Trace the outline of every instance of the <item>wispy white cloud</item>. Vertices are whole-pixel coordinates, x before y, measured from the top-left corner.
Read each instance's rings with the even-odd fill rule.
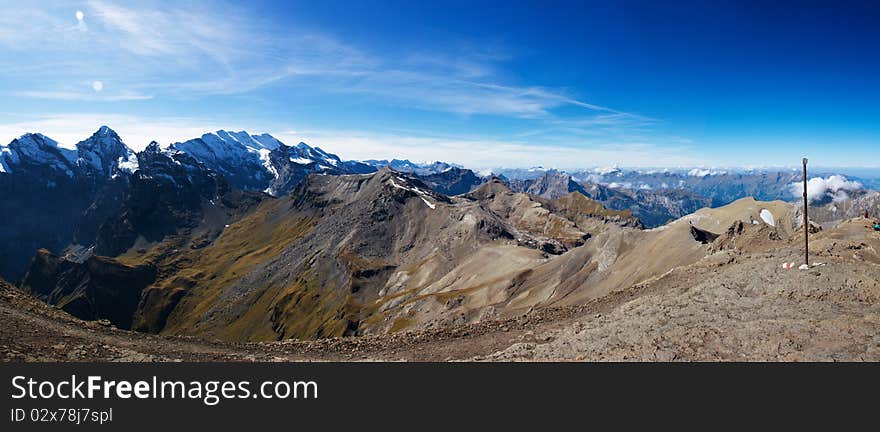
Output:
[[[478,136],[435,136],[375,133],[362,131],[319,130],[283,131],[272,133],[283,141],[289,143],[304,141],[350,159],[373,159],[408,158],[414,161],[428,162],[439,160],[457,163],[476,169],[507,167],[525,167],[539,165],[564,169],[573,169],[616,164],[631,167],[680,166],[693,166],[706,161],[695,157],[691,149],[685,146],[661,147],[647,142],[626,142],[578,145],[554,145],[536,144],[525,141],[510,141]]]
[[[163,30],[173,30],[174,26],[170,23],[167,15],[159,11],[141,10],[137,11],[107,2],[94,0],[87,3],[98,19],[102,20],[108,27],[118,30],[122,38],[120,45],[136,54],[151,55],[165,55],[178,53],[179,49],[192,41],[192,35],[181,35],[182,29],[167,35]],[[188,36],[188,39],[181,39],[181,36]]]
[[[403,105],[421,109],[442,111],[465,115],[487,114],[523,118],[549,118],[553,109],[567,105],[580,107],[590,111],[617,112],[611,109],[577,100],[562,93],[539,87],[522,87],[501,85],[489,82],[476,82],[434,71],[422,70],[405,70],[393,69],[368,71],[361,74],[359,79],[330,85],[329,88],[341,92],[361,93],[380,97]]]
[[[46,63],[66,62],[75,66],[62,70],[47,68],[35,83],[45,87],[18,90],[20,96],[73,98],[64,79],[91,79],[100,72],[128,90],[130,95],[147,94],[169,98],[201,95],[246,93],[273,84],[302,85],[327,92],[364,94],[406,107],[467,115],[485,114],[523,118],[547,118],[554,109],[565,106],[578,107],[588,111],[623,114],[613,109],[587,102],[559,90],[533,85],[512,85],[504,83],[495,75],[508,57],[467,47],[459,52],[420,52],[395,56],[372,53],[343,42],[329,35],[304,29],[281,28],[236,5],[211,3],[125,3],[102,0],[89,0],[83,10],[83,19],[78,21],[71,11],[55,3],[53,7],[15,10],[0,20],[0,43],[12,49],[34,53]],[[88,34],[68,35],[88,23]],[[131,100],[118,95],[114,100]]]
[[[124,91],[117,93],[109,93],[103,94],[93,91],[89,92],[71,91],[21,91],[12,93],[18,96],[31,98],[57,100],[80,101],[125,101],[148,100],[153,98],[153,96],[130,91]]]
[[[548,123],[555,125],[569,127],[612,127],[645,128],[656,124],[660,121],[649,117],[640,115],[606,110],[606,112],[601,112],[594,116],[589,117],[561,118],[554,119]]]

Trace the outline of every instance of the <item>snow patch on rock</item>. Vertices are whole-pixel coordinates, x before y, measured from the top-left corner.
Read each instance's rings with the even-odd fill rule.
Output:
[[[775,226],[775,220],[772,214],[769,210],[763,208],[760,212],[760,216],[763,221],[767,224],[771,226]]]

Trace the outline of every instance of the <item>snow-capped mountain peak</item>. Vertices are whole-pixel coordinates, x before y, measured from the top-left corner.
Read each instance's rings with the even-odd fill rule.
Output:
[[[213,134],[225,141],[230,142],[235,142],[245,147],[249,152],[258,152],[263,149],[270,150],[274,150],[283,144],[272,136],[268,134],[255,135],[251,135],[244,131],[234,132],[230,132],[223,130],[218,130]]]
[[[0,173],[11,173],[19,171],[24,175],[31,173],[33,169],[60,172],[72,178],[82,174],[91,177],[110,178],[122,172],[134,172],[138,166],[136,154],[122,142],[119,136],[107,126],[103,126],[88,138],[76,144],[74,149],[62,147],[59,143],[39,133],[27,133],[14,140],[7,146],[0,146]]]
[[[126,146],[116,132],[106,126],[101,126],[91,137],[76,144],[78,156],[77,165],[88,172],[108,177],[115,175],[120,171],[132,173],[137,170],[138,164],[135,152]]]
[[[147,146],[144,151],[148,153],[160,153],[162,150],[160,144],[156,141],[151,141]]]
[[[62,171],[69,177],[73,176],[78,152],[60,146],[57,142],[39,133],[27,133],[14,140],[7,146],[0,147],[0,172],[11,173],[20,166],[25,165],[45,166]]]
[[[211,169],[228,177],[234,184],[244,188],[255,188],[264,183],[270,174],[265,167],[269,152],[282,144],[269,135],[253,136],[244,131],[236,132],[229,132],[221,129],[214,133],[207,133],[198,138],[172,144],[168,149],[172,151],[180,151],[186,153]]]
[[[271,151],[283,146],[281,142],[269,134],[251,135],[244,131],[234,132],[219,130],[213,133],[207,133],[198,138],[179,143],[174,143],[172,147],[190,154],[200,160],[220,162],[226,160],[240,158],[249,158],[248,153],[258,155],[265,150]]]
[[[311,160],[319,165],[336,167],[343,161],[337,156],[327,152],[318,147],[312,147],[302,141],[294,147],[301,158]]]
[[[343,161],[337,156],[316,147],[312,147],[302,142],[294,146],[286,145],[269,134],[252,135],[244,131],[236,132],[218,130],[217,132],[205,134],[198,138],[171,145],[170,149],[186,153],[207,167],[225,176],[235,185],[243,189],[254,190],[261,190],[273,195],[284,193],[292,188],[309,173],[345,174],[362,172],[370,167],[361,164]]]

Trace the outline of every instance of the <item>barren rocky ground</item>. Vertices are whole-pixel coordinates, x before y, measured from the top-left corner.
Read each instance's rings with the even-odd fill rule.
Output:
[[[0,357],[0,361],[111,361],[134,362],[175,361],[437,361],[463,360],[480,355],[487,355],[516,343],[542,340],[536,334],[558,327],[571,319],[599,306],[601,301],[578,307],[543,309],[514,319],[489,321],[447,328],[417,330],[386,335],[322,339],[317,341],[289,341],[250,343],[233,343],[185,337],[153,335],[117,329],[107,322],[83,321],[31,297],[8,285],[0,283]]]
[[[728,250],[717,252],[694,264],[674,269],[662,276],[575,306],[536,309],[517,317],[442,328],[429,328],[383,335],[302,341],[247,343],[214,342],[194,338],[158,336],[115,329],[107,323],[82,321],[32,298],[5,283],[0,285],[0,360],[7,361],[389,361],[584,361],[606,360],[679,361],[880,361],[880,237],[864,227],[863,221],[854,220],[816,235],[814,242],[814,261],[823,263],[809,270],[781,269],[781,262],[798,261],[800,252],[796,240],[773,250],[747,253]]]
[[[547,332],[543,336],[547,343],[523,342],[476,360],[506,361],[511,360],[549,361],[567,360],[736,361],[880,361],[880,288],[877,266],[835,262],[806,271],[780,269],[772,257],[739,257],[736,262],[719,268],[693,266],[675,271],[646,287],[631,289],[632,298],[607,312],[579,318],[562,329]]]

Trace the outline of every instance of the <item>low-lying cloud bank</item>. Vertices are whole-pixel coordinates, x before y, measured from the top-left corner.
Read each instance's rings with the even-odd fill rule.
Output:
[[[848,192],[857,190],[862,188],[862,184],[856,181],[850,181],[846,177],[839,175],[832,175],[826,178],[815,177],[808,180],[807,185],[807,198],[809,202],[820,201],[830,197],[834,202],[838,202],[848,198]],[[803,193],[803,184],[800,182],[795,182],[789,186],[791,193],[796,197],[801,197]]]

